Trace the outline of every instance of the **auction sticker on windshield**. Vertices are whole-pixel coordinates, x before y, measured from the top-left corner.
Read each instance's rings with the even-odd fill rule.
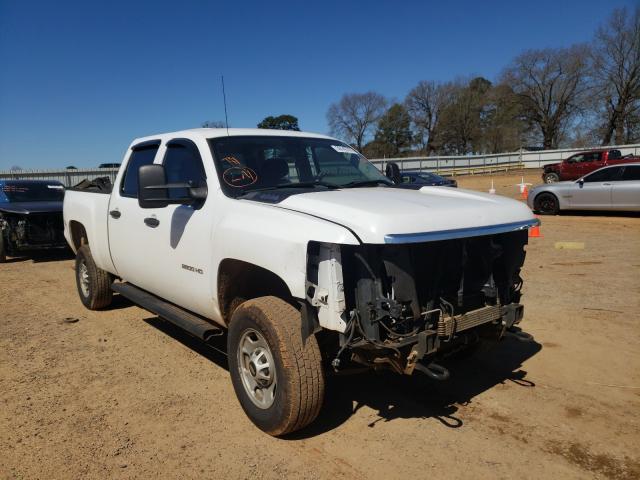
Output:
[[[349,147],[345,146],[337,145],[331,145],[332,148],[336,151],[340,153],[357,154],[357,152]]]

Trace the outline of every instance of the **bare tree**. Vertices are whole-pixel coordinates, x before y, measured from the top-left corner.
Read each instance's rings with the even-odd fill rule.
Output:
[[[622,144],[634,137],[631,133],[639,129],[634,123],[640,112],[640,7],[636,7],[632,13],[625,8],[615,10],[605,25],[600,27],[596,33],[591,56],[595,95],[600,108],[596,111],[603,113],[606,120],[601,127],[602,145],[609,145],[615,133],[615,144]]]
[[[386,110],[387,100],[380,94],[373,92],[367,92],[362,94],[353,93],[344,95],[339,102],[331,105],[327,113],[327,120],[332,134],[346,140],[354,145],[361,150],[367,137],[372,129]]]
[[[451,97],[451,89],[445,85],[430,81],[420,81],[417,86],[410,91],[405,100],[405,106],[417,130],[417,139],[421,141],[421,146],[427,155],[436,150],[435,139],[441,113],[444,107]]]
[[[538,127],[542,137],[544,148],[556,148],[562,132],[582,106],[588,85],[585,77],[587,70],[587,49],[583,46],[574,46],[564,49],[529,50],[518,56],[504,72],[503,81],[511,87],[521,101],[525,118]]]

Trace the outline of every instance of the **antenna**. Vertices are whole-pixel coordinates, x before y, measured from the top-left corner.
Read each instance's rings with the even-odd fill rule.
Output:
[[[224,105],[225,117],[225,122],[226,126],[227,134],[229,137],[229,132],[227,109],[226,97],[224,80],[224,76],[222,74],[221,77],[222,89]]]

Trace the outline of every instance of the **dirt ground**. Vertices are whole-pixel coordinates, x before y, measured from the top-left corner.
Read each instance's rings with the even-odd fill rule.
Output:
[[[234,395],[224,355],[126,301],[116,301],[111,309],[100,312],[85,311],[77,296],[70,257],[16,259],[0,266],[0,477],[13,479],[196,478],[328,479],[451,478],[640,478],[640,317],[640,216],[592,215],[542,216],[542,238],[530,238],[523,275],[525,318],[521,326],[535,337],[535,344],[508,339],[480,358],[449,361],[453,379],[439,384],[420,376],[402,377],[391,374],[365,374],[331,379],[322,415],[310,428],[285,439],[273,439],[257,430],[244,415]],[[520,175],[494,176],[497,192],[516,197]],[[488,191],[489,177],[458,178],[462,186]],[[556,242],[583,242],[583,249],[556,249]],[[539,183],[536,173],[525,176],[526,182]]]

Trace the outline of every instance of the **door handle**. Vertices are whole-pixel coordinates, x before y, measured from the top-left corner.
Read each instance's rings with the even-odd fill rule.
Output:
[[[152,228],[154,228],[158,226],[160,222],[159,221],[157,218],[152,217],[148,217],[144,219],[144,223],[148,226]]]
[[[109,213],[112,218],[117,219],[121,217],[121,212],[118,210],[111,210]]]

